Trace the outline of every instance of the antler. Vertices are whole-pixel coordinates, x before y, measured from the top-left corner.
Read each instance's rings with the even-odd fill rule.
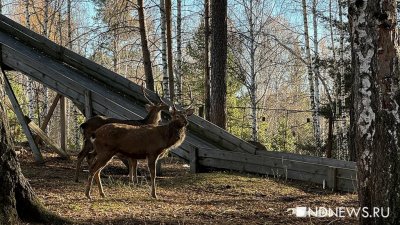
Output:
[[[144,96],[147,101],[152,105],[155,105],[148,97],[143,86],[143,83],[141,87],[141,88]]]

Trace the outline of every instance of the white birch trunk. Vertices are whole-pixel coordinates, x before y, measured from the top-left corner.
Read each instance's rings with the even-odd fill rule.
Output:
[[[28,104],[28,112],[29,118],[33,119],[35,116],[35,96],[33,85],[33,81],[32,79],[28,77],[27,80],[27,86]],[[30,21],[29,4],[29,0],[25,0],[25,15],[26,25],[29,30],[31,28]]]
[[[49,0],[45,0],[44,4],[44,14],[43,31],[43,35],[46,37],[48,37],[49,33],[48,32],[49,12]],[[48,110],[47,104],[48,106],[48,96],[49,98],[48,88],[45,86],[43,86],[44,99],[43,100],[43,119],[46,115]],[[50,127],[50,121],[49,124],[47,127]],[[48,130],[47,128],[46,131]]]
[[[160,0],[160,4],[161,24],[161,28],[162,52],[162,61],[163,81],[163,97],[169,99],[169,79],[168,75],[167,56],[167,49],[166,30],[166,22],[165,7],[164,0]]]
[[[320,153],[322,149],[321,148],[322,143],[321,136],[321,129],[319,116],[320,104],[319,83],[320,72],[319,69],[319,58],[318,37],[318,32],[317,13],[316,9],[317,5],[317,0],[313,0],[313,4],[312,8],[313,14],[313,20],[314,42],[314,63],[313,63],[315,90],[314,95],[315,93],[315,115],[316,113],[314,120],[316,120],[316,132],[315,130],[316,138],[316,142],[317,152]]]
[[[258,141],[258,131],[257,110],[257,87],[256,82],[255,61],[255,54],[256,50],[255,43],[255,39],[254,30],[255,24],[253,21],[253,3],[251,0],[249,3],[249,12],[248,12],[250,40],[250,82],[249,86],[251,87],[249,89],[250,93],[251,103],[252,115],[251,113],[252,121],[252,140],[256,142]]]
[[[318,133],[319,132],[318,123],[318,113],[316,110],[315,98],[314,87],[313,71],[312,68],[311,55],[309,39],[308,27],[307,10],[306,0],[302,0],[303,11],[304,33],[305,38],[306,56],[308,75],[309,84],[310,92],[310,102],[311,110],[314,112],[312,113],[313,121],[314,135],[316,142],[317,151],[319,151],[320,141],[320,137]]]
[[[177,57],[176,72],[177,84],[176,82],[177,95],[177,99],[178,103],[182,104],[182,42],[181,38],[182,30],[182,26],[181,28],[182,23],[181,8],[181,4],[182,0],[177,0],[177,49]]]
[[[341,144],[340,148],[341,150],[340,159],[346,160],[349,156],[347,139],[347,117],[345,109],[345,103],[346,95],[345,88],[344,57],[344,29],[341,0],[338,0],[339,12],[340,35],[339,48],[339,53],[340,57],[339,68],[340,86],[340,100],[341,116],[340,114],[341,120],[340,132],[341,138]]]

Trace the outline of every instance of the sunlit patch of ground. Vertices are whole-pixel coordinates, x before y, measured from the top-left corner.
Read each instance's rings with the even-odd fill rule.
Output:
[[[321,190],[321,187],[302,182],[278,180],[271,178],[233,172],[217,172],[194,174],[189,174],[189,168],[182,162],[173,158],[167,158],[163,166],[163,175],[156,180],[159,200],[151,199],[148,181],[142,176],[140,185],[136,186],[129,184],[126,169],[117,159],[112,162],[102,178],[106,198],[102,199],[98,194],[97,187],[94,183],[92,194],[93,200],[88,200],[84,195],[84,189],[87,173],[82,171],[79,184],[73,181],[75,162],[75,158],[69,161],[58,159],[54,154],[44,154],[47,161],[45,165],[36,165],[33,161],[33,157],[26,153],[19,156],[24,175],[28,178],[35,191],[47,208],[61,215],[73,219],[78,224],[355,224],[358,219],[349,217],[341,218],[297,218],[292,215],[288,215],[287,209],[298,206],[319,207],[357,207],[357,196],[353,194],[334,193]],[[144,161],[139,165],[143,175],[148,173]]]

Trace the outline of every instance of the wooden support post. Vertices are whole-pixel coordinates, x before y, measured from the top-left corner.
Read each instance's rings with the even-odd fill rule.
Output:
[[[60,134],[61,132],[60,141],[60,145],[62,150],[66,151],[66,138],[67,140],[66,133],[66,110],[65,97],[62,96],[60,99]]]
[[[54,99],[50,108],[40,128],[43,131],[45,131],[48,124],[53,114],[56,107],[61,96],[60,94],[57,94]],[[39,137],[36,137],[36,143],[40,142],[39,141]]]
[[[8,97],[11,102],[14,111],[17,117],[18,121],[19,121],[26,136],[28,140],[29,144],[34,156],[37,163],[42,163],[44,162],[43,157],[34,140],[33,136],[25,119],[22,111],[19,104],[13,91],[10,83],[4,71],[2,71],[3,73],[5,86],[5,90]]]
[[[337,189],[337,168],[335,167],[329,167],[329,168],[327,176],[327,186],[330,188],[334,191],[338,190]]]
[[[62,149],[61,149],[54,144],[51,139],[47,136],[42,129],[27,117],[25,117],[26,122],[27,120],[28,125],[48,146],[59,155],[64,158],[68,159],[69,157],[67,153]]]
[[[92,117],[92,107],[91,92],[89,90],[85,90],[84,94],[85,96],[85,115],[86,119],[88,119]]]
[[[193,147],[189,154],[190,154],[190,173],[197,173],[199,171],[198,164],[198,149],[197,147]]]

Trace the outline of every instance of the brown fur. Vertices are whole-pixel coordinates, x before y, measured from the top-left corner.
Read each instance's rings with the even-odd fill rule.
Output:
[[[187,116],[192,114],[193,110],[178,112],[174,110],[172,113],[172,119],[168,124],[160,126],[149,125],[143,126],[134,126],[123,124],[112,123],[103,126],[96,131],[92,138],[94,149],[97,155],[89,169],[89,177],[86,189],[86,195],[90,200],[90,191],[93,179],[95,177],[99,187],[100,195],[104,198],[104,193],[102,187],[100,177],[100,173],[102,169],[114,155],[119,153],[137,159],[143,159],[147,158],[152,182],[152,197],[156,198],[155,182],[156,162],[160,155],[173,147],[178,147],[184,141],[187,123]]]
[[[103,116],[95,116],[89,119],[84,123],[80,127],[82,131],[84,139],[83,149],[78,154],[76,167],[75,178],[75,182],[78,182],[80,167],[81,169],[81,164],[84,158],[87,158],[89,165],[95,155],[96,154],[88,154],[93,151],[93,145],[90,140],[90,136],[99,128],[104,125],[112,123],[118,123],[132,125],[137,125],[135,126],[150,124],[154,125],[158,125],[161,120],[161,111],[163,110],[166,111],[170,107],[162,102],[158,104],[146,105],[146,109],[148,112],[147,116],[143,119],[139,120],[123,120],[114,118],[110,118]],[[133,182],[137,182],[136,170],[137,162],[133,162],[131,158],[129,161],[129,170],[130,178]]]

